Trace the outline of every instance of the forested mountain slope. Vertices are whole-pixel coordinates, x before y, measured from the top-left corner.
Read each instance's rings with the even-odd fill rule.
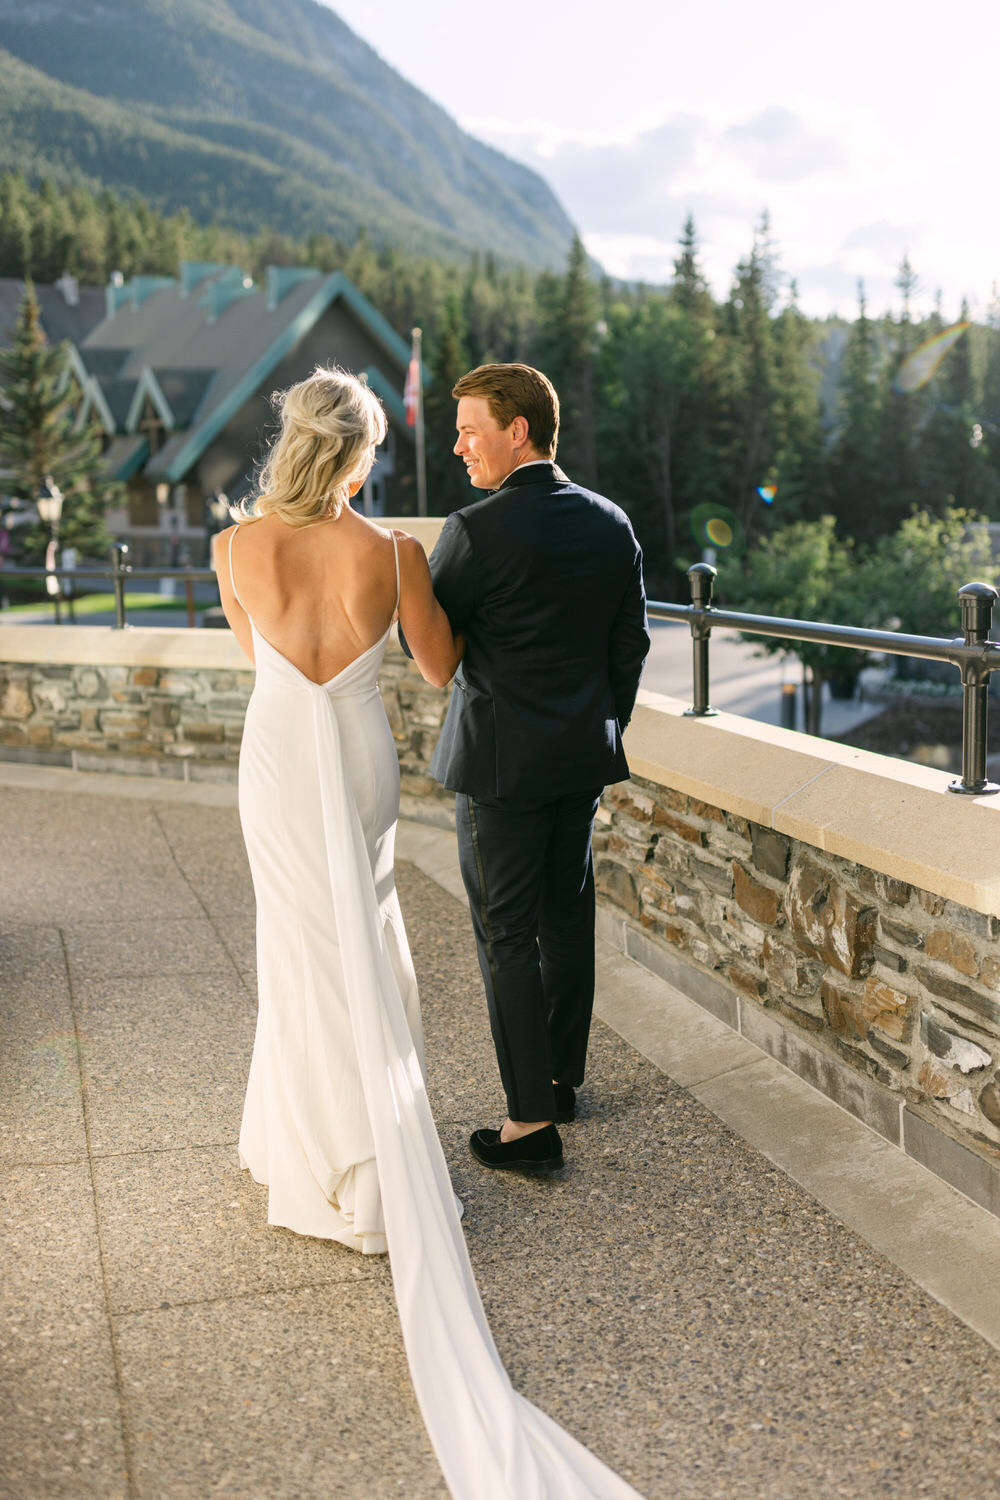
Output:
[[[536,174],[465,134],[446,113],[394,71],[331,11],[311,0],[108,0],[0,0],[0,169],[140,193],[167,212],[187,206],[200,221],[214,217],[248,233],[269,226],[297,236],[323,232],[349,238],[364,226],[376,243],[394,242],[414,250],[453,256],[469,249],[490,250],[504,260],[541,266],[563,263],[573,228],[550,189]]]

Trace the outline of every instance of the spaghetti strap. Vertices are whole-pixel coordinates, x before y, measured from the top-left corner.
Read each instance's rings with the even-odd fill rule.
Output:
[[[394,549],[395,561],[396,585],[396,600],[395,609],[398,614],[400,600],[400,575],[397,538],[393,529],[391,535]]]
[[[231,584],[234,596],[241,609],[246,613],[246,609],[241,600],[239,594],[236,584],[233,568],[233,559],[232,552],[234,539],[239,527],[235,525],[229,535],[228,553]]]

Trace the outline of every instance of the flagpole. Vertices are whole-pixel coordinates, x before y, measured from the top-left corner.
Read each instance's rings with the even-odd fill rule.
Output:
[[[422,331],[418,326],[412,330],[413,343],[412,348],[413,357],[416,361],[417,377],[416,400],[416,425],[417,512],[420,517],[427,516],[427,502],[424,419],[421,358]]]

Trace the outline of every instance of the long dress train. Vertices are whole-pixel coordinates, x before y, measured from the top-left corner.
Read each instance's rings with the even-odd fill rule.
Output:
[[[257,899],[259,1019],[240,1141],[241,1163],[269,1188],[269,1221],[373,1253],[388,1247],[396,1299],[413,1385],[427,1430],[453,1500],[638,1500],[637,1492],[513,1389],[492,1339],[470,1265],[456,1201],[426,1094],[417,991],[394,886],[392,852],[399,793],[398,762],[376,682],[390,632],[323,685],[310,680],[263,638],[251,620],[257,679],[247,713],[240,763],[240,812]]]

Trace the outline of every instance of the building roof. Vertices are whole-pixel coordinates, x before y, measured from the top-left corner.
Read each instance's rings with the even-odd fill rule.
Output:
[[[75,285],[73,278],[63,278],[62,282],[53,286],[36,284],[35,290],[39,303],[42,326],[50,343],[57,344],[65,340],[80,344],[105,316],[105,289]],[[25,280],[14,278],[0,278],[0,348],[10,344],[25,290]]]
[[[169,430],[166,440],[146,466],[146,473],[179,482],[244,404],[256,394],[283,359],[301,342],[330,306],[339,300],[349,309],[377,350],[378,364],[367,371],[372,386],[400,427],[406,423],[401,393],[410,351],[407,344],[342,273],[323,275],[308,268],[270,267],[264,285],[257,286],[236,267],[184,263],[179,281],[146,277],[108,288],[110,315],[93,328],[79,347],[80,362],[99,390],[116,432],[134,431],[147,394]],[[102,409],[96,392],[92,390],[93,403]]]

